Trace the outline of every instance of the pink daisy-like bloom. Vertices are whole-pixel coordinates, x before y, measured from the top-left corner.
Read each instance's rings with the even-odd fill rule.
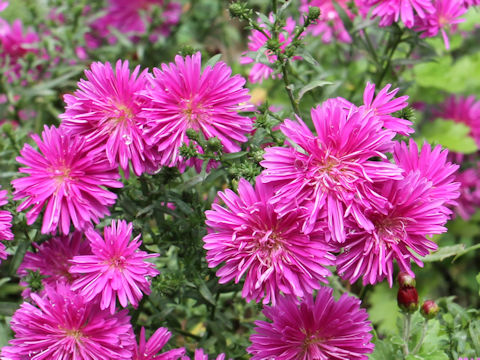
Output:
[[[249,73],[249,81],[252,83],[260,83],[265,79],[271,77],[272,79],[281,77],[281,74],[273,74],[274,70],[273,68],[265,64],[255,62],[255,58],[250,57],[248,54],[244,54],[240,59],[240,63],[244,65],[254,63],[254,64]],[[267,26],[259,18],[258,22],[268,37],[261,32],[254,29],[248,37],[248,50],[251,52],[257,52],[266,45],[267,41],[271,38],[271,33],[267,30]],[[286,24],[278,36],[281,51],[284,52],[286,47],[292,43],[296,23],[294,19],[289,16],[286,20]],[[277,56],[270,50],[266,50],[265,54],[269,62],[272,64],[277,61]],[[301,57],[296,56],[291,60],[296,60],[301,59]],[[273,15],[270,15],[270,21],[273,21]]]
[[[445,205],[451,204],[458,195],[458,183],[454,182],[454,173],[458,167],[446,161],[446,152],[437,147],[432,151],[429,145],[424,145],[420,153],[412,140],[409,149],[403,142],[395,147],[394,157],[398,165],[405,170],[405,178],[400,180],[391,180],[374,186],[375,192],[385,197],[389,203],[382,209],[370,209],[365,211],[365,215],[374,225],[374,230],[367,231],[353,224],[344,246],[344,252],[337,257],[337,272],[352,283],[363,276],[363,284],[374,284],[387,278],[391,287],[393,283],[393,263],[395,259],[401,270],[415,276],[411,269],[411,260],[421,267],[423,264],[416,254],[424,256],[437,249],[437,244],[425,237],[442,233],[447,230],[444,226],[451,212]]]
[[[448,97],[442,105],[433,113],[434,117],[437,117],[448,120],[452,120],[458,123],[462,123],[470,127],[470,134],[480,147],[480,100],[476,100],[475,96],[473,95],[466,97],[453,95]]]
[[[140,336],[139,342],[138,346],[135,342],[133,360],[176,360],[181,358],[185,353],[185,348],[174,349],[160,354],[158,354],[162,349],[171,337],[171,333],[165,328],[161,328],[157,329],[153,335],[146,342],[145,333],[145,328],[142,326]]]
[[[13,316],[10,325],[16,337],[10,341],[11,346],[7,346],[2,349],[1,358],[5,360],[24,360],[28,359],[37,360],[57,359],[70,360],[103,360],[120,359],[131,360],[135,340],[129,318],[126,310],[113,314],[100,309],[97,302],[88,301],[82,296],[73,292],[65,284],[60,284],[57,288],[47,287],[45,291],[45,296],[41,297],[36,294],[31,295],[32,303],[24,302]]]
[[[307,31],[314,36],[321,36],[323,43],[330,43],[334,39],[340,42],[347,43],[351,43],[352,39],[345,27],[341,18],[334,6],[334,0],[301,0],[300,11],[307,15],[310,6],[314,6],[320,8],[320,16],[318,20],[308,27]],[[353,20],[355,16],[348,7],[348,0],[341,0],[339,1],[335,1],[346,13],[349,18]]]
[[[415,19],[415,30],[423,33],[419,36],[422,38],[436,36],[440,31],[446,47],[447,51],[450,47],[449,41],[446,30],[451,29],[455,29],[456,25],[466,20],[458,18],[466,13],[467,9],[464,4],[463,0],[434,0],[435,11],[423,17],[419,17]]]
[[[265,169],[262,174],[263,182],[271,182],[275,187],[275,195],[271,201],[276,204],[276,211],[282,216],[298,206],[306,206],[310,213],[303,226],[303,231],[308,233],[319,217],[326,220],[328,225],[328,234],[333,240],[342,243],[345,239],[345,227],[344,220],[350,214],[363,229],[372,230],[374,225],[364,216],[364,210],[373,208],[382,209],[387,200],[372,190],[372,184],[379,181],[402,178],[401,170],[394,164],[384,161],[374,161],[375,157],[386,158],[385,152],[392,150],[394,132],[382,128],[382,123],[372,118],[371,112],[355,111],[346,111],[341,100],[331,99],[311,111],[312,118],[317,134],[315,136],[299,117],[296,122],[287,119],[281,126],[281,130],[292,144],[288,147],[268,147],[261,164]]]
[[[372,12],[372,18],[381,17],[379,26],[390,26],[394,22],[398,22],[400,18],[407,28],[413,28],[415,22],[414,9],[419,18],[425,18],[428,14],[432,14],[436,11],[431,0],[366,0],[365,5],[372,7],[376,5]]]
[[[61,129],[45,127],[41,138],[36,134],[31,135],[39,147],[40,153],[27,143],[21,151],[21,156],[15,160],[26,166],[19,169],[19,173],[25,173],[29,176],[13,180],[12,184],[15,189],[14,194],[14,201],[26,198],[16,211],[21,211],[31,207],[26,214],[28,226],[33,224],[46,204],[41,233],[55,233],[58,226],[63,234],[69,234],[71,222],[77,230],[83,230],[91,226],[91,221],[98,223],[100,218],[109,214],[108,207],[115,203],[116,195],[103,187],[121,188],[123,184],[117,180],[119,176],[118,171],[112,168],[107,159],[91,152],[85,146],[85,141],[82,137],[66,135]]]
[[[455,199],[459,196],[459,183],[455,181],[455,172],[458,170],[459,166],[448,161],[448,150],[444,149],[438,144],[433,150],[428,142],[424,144],[420,151],[417,145],[413,139],[409,139],[409,145],[403,142],[395,144],[394,151],[394,157],[395,161],[407,174],[413,172],[418,172],[429,181],[432,183],[432,188],[429,193],[433,200],[442,199],[448,205],[456,205]]]
[[[199,52],[190,57],[175,56],[175,63],[162,64],[162,69],[153,68],[154,77],[151,81],[151,88],[144,92],[145,96],[150,102],[146,106],[142,114],[146,119],[145,134],[147,141],[157,149],[160,165],[175,166],[182,160],[179,154],[179,148],[184,143],[188,144],[189,140],[186,135],[186,129],[192,129],[201,133],[206,139],[217,137],[221,142],[225,152],[236,152],[240,150],[239,142],[247,142],[247,135],[252,129],[252,121],[248,117],[240,116],[238,111],[246,111],[251,108],[246,102],[251,98],[248,94],[248,89],[244,88],[245,79],[238,75],[231,77],[231,69],[223,62],[216,63],[213,67],[208,66],[201,72],[201,53]]]
[[[324,238],[325,227],[318,221],[309,235],[303,234],[299,229],[306,214],[293,206],[289,213],[281,217],[275,211],[275,206],[268,202],[274,193],[271,186],[262,183],[261,179],[257,178],[255,189],[244,179],[240,179],[238,187],[238,195],[230,190],[217,193],[227,208],[215,204],[211,205],[213,210],[206,211],[206,222],[210,233],[203,238],[207,252],[206,257],[209,267],[214,267],[224,262],[225,264],[216,272],[220,283],[225,283],[234,279],[237,284],[245,273],[247,275],[241,295],[249,301],[253,299],[257,302],[263,298],[263,303],[275,303],[280,292],[300,297],[305,296],[320,287],[320,282],[327,282],[326,277],[331,275],[330,271],[324,267],[335,263],[335,257],[328,251],[336,251],[333,247],[325,243]]]
[[[399,90],[398,88],[388,92],[392,84],[388,84],[375,95],[375,84],[367,82],[363,96],[364,104],[358,108],[346,99],[340,97],[336,99],[344,103],[345,108],[349,110],[352,108],[355,110],[359,109],[365,112],[371,112],[372,117],[382,123],[385,128],[406,136],[407,136],[415,131],[411,128],[412,124],[410,121],[392,116],[393,113],[406,107],[407,105],[408,96],[395,97]]]
[[[77,255],[85,255],[91,252],[89,244],[85,241],[81,232],[76,231],[69,235],[53,237],[40,245],[34,243],[33,245],[37,252],[27,252],[24,257],[23,261],[17,272],[22,277],[28,276],[28,270],[37,271],[46,278],[42,279],[43,286],[54,286],[59,283],[71,284],[79,275],[68,273],[71,266],[70,261]],[[27,286],[24,282],[22,285]]]
[[[12,216],[9,212],[4,210],[0,210],[0,240],[13,240],[14,236],[11,231],[12,221]],[[6,205],[8,201],[7,198],[7,190],[0,190],[0,206]],[[5,245],[0,242],[0,261],[7,258],[8,254],[5,250]]]
[[[104,238],[93,229],[88,229],[86,233],[93,254],[75,256],[71,261],[72,265],[69,270],[71,274],[81,274],[72,285],[72,289],[85,296],[88,301],[101,297],[100,309],[110,308],[112,315],[115,311],[117,297],[122,307],[126,307],[129,301],[135,308],[143,296],[142,292],[150,295],[150,278],[159,274],[154,265],[145,260],[158,256],[158,254],[151,254],[138,250],[141,245],[140,235],[131,240],[133,225],[121,220],[116,222],[112,220],[111,226],[104,229]]]
[[[366,354],[373,352],[374,345],[371,341],[371,334],[372,328],[369,321],[367,312],[360,307],[361,301],[344,293],[336,302],[332,294],[333,289],[323,287],[319,289],[315,300],[311,294],[304,299],[299,306],[292,297],[280,297],[276,306],[266,306],[263,312],[268,321],[255,321],[255,332],[250,338],[252,345],[246,350],[252,355],[252,360],[274,359],[279,360],[304,359],[341,360],[365,360],[369,358]]]
[[[138,66],[130,73],[128,61],[118,60],[114,70],[110,63],[93,63],[90,70],[85,70],[86,80],[81,80],[78,84],[79,89],[72,95],[68,94],[63,97],[66,103],[66,112],[59,116],[63,121],[60,127],[70,134],[84,136],[87,146],[98,151],[103,151],[110,163],[121,167],[127,175],[130,161],[134,172],[138,176],[144,172],[155,170],[155,160],[152,152],[146,143],[143,134],[143,120],[139,115],[145,99],[138,94],[148,87],[147,70],[139,73],[140,67]]]
[[[0,12],[4,11],[8,6],[9,5],[9,1],[1,0],[0,1]]]

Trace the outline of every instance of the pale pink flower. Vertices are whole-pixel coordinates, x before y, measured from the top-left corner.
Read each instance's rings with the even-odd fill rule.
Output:
[[[11,346],[3,347],[1,353],[2,360],[24,360],[28,359],[41,360],[53,359],[74,360],[131,360],[135,340],[129,318],[126,310],[113,314],[100,309],[97,302],[88,301],[81,295],[74,293],[62,283],[55,288],[49,287],[45,288],[45,294],[42,298],[36,294],[31,293],[32,303],[24,302],[13,316],[10,325],[16,337],[10,341]]]
[[[111,226],[104,229],[104,237],[91,228],[86,233],[93,254],[75,256],[71,261],[70,274],[81,274],[72,285],[72,289],[85,296],[88,301],[99,298],[101,309],[110,308],[111,313],[115,313],[117,297],[122,307],[126,307],[129,301],[135,308],[143,296],[143,293],[150,294],[150,278],[159,274],[154,264],[146,261],[147,259],[158,256],[158,254],[149,254],[138,249],[141,245],[140,235],[131,240],[133,225],[121,220],[116,222],[112,220]]]
[[[291,145],[287,147],[268,147],[261,164],[265,169],[262,174],[262,180],[275,186],[275,195],[271,201],[276,204],[276,211],[282,216],[290,211],[293,207],[302,206],[308,208],[310,213],[302,228],[307,234],[319,217],[326,220],[329,232],[327,236],[340,243],[345,240],[346,233],[344,221],[350,214],[364,230],[373,230],[373,224],[364,215],[364,210],[373,208],[382,209],[386,200],[372,189],[372,185],[376,182],[402,178],[401,171],[397,166],[386,161],[376,161],[375,157],[386,158],[385,153],[392,150],[394,132],[382,128],[382,123],[372,118],[371,112],[355,111],[346,111],[341,100],[331,99],[311,111],[312,118],[317,134],[316,136],[299,117],[296,122],[287,119],[280,127]]]
[[[431,37],[435,37],[440,31],[447,50],[451,47],[449,41],[446,30],[454,29],[458,23],[465,21],[465,19],[458,18],[466,13],[467,9],[464,5],[464,0],[434,0],[435,11],[423,17],[417,17],[415,20],[415,30],[421,32],[420,38]]]
[[[239,75],[231,76],[231,69],[223,62],[217,62],[213,67],[208,66],[201,72],[201,52],[186,57],[176,56],[175,63],[162,64],[162,69],[153,68],[154,76],[151,80],[151,88],[143,93],[149,102],[141,115],[146,118],[145,135],[149,144],[158,151],[158,157],[161,165],[172,166],[178,165],[182,160],[179,154],[179,149],[182,144],[189,143],[186,133],[187,129],[192,129],[199,132],[207,139],[217,137],[223,146],[224,152],[236,152],[240,150],[239,144],[248,141],[246,136],[252,129],[252,121],[247,117],[239,115],[238,111],[247,111],[251,107],[246,103],[249,99],[248,89],[244,88],[245,80]]]
[[[246,274],[242,295],[249,301],[253,299],[258,302],[263,298],[263,303],[275,303],[280,292],[300,297],[306,296],[320,287],[320,282],[327,282],[326,277],[332,274],[325,266],[334,264],[335,258],[330,252],[337,250],[324,242],[325,226],[317,221],[308,235],[302,233],[299,228],[307,215],[293,204],[289,212],[283,216],[278,215],[274,206],[269,201],[273,194],[273,189],[258,178],[254,189],[245,179],[240,179],[238,187],[238,195],[230,190],[217,193],[226,206],[225,208],[217,204],[212,204],[212,210],[206,211],[207,223],[209,234],[204,237],[208,266],[213,267],[226,263],[216,272],[220,283],[225,283],[234,279],[236,283]]]
[[[159,354],[158,354],[162,349],[171,337],[171,333],[165,328],[161,328],[157,329],[147,342],[145,336],[145,329],[143,326],[141,329],[140,337],[138,345],[135,342],[134,351],[134,355],[132,360],[175,360],[179,359],[186,353],[184,348],[175,349]]]
[[[366,311],[360,307],[361,301],[344,293],[336,302],[333,296],[331,288],[321,287],[315,299],[310,293],[299,306],[293,297],[281,297],[275,306],[266,306],[263,311],[268,321],[255,321],[255,333],[250,338],[252,345],[246,350],[252,355],[252,360],[264,360],[268,359],[283,360],[301,359],[350,360],[368,360],[367,354],[373,351],[375,345],[371,342],[372,336],[372,328]]]
[[[26,214],[28,226],[33,224],[45,206],[45,210],[41,232],[54,234],[59,226],[62,234],[69,234],[71,222],[77,230],[83,230],[91,225],[91,221],[98,223],[100,218],[109,214],[108,207],[115,203],[116,195],[103,187],[111,187],[118,188],[124,185],[116,179],[120,177],[117,171],[109,164],[107,159],[91,152],[85,147],[85,140],[81,137],[73,137],[54,127],[49,128],[45,126],[41,139],[36,133],[31,136],[37,144],[40,152],[26,143],[16,160],[26,166],[19,169],[20,173],[28,174],[28,176],[13,180],[12,184],[15,189],[14,194],[14,201],[26,198],[16,210],[21,211],[32,207]]]
[[[131,162],[134,173],[139,176],[146,171],[152,172],[156,169],[154,156],[143,135],[143,120],[139,115],[145,103],[144,98],[138,94],[147,88],[147,69],[140,73],[139,65],[130,73],[128,61],[118,60],[113,70],[111,63],[93,63],[90,70],[85,70],[86,80],[81,79],[78,85],[79,89],[72,95],[68,94],[64,96],[66,107],[65,113],[60,115],[62,121],[61,128],[70,134],[83,136],[88,147],[104,153],[112,166],[120,166],[127,175],[129,171],[129,163]]]

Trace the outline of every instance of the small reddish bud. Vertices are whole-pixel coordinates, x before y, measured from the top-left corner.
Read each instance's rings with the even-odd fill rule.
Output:
[[[427,319],[433,319],[438,314],[439,310],[439,306],[432,300],[426,300],[422,305],[420,311],[423,317]]]
[[[416,288],[412,287],[401,287],[398,292],[397,297],[397,302],[400,309],[408,313],[414,313],[418,308],[418,294]]]
[[[397,280],[401,288],[406,287],[415,287],[416,285],[416,283],[415,278],[410,275],[406,272],[400,272],[397,277]]]

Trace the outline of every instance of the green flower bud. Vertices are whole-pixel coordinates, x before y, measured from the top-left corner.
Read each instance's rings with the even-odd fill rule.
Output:
[[[432,300],[426,300],[422,305],[420,311],[422,315],[425,319],[431,319],[435,318],[439,311],[440,310],[438,305]]]

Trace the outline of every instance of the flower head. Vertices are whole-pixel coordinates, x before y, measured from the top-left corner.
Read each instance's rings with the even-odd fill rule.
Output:
[[[332,239],[338,242],[344,242],[346,233],[344,219],[351,214],[359,225],[369,231],[374,226],[363,214],[366,208],[383,208],[386,200],[372,190],[372,184],[379,181],[402,178],[400,169],[394,164],[384,161],[374,161],[375,157],[386,158],[385,152],[390,151],[393,143],[394,132],[382,129],[382,123],[372,118],[371,112],[355,111],[345,111],[343,102],[333,99],[312,110],[311,114],[317,134],[315,136],[301,119],[297,118],[297,122],[286,120],[280,128],[294,146],[267,148],[261,165],[266,168],[262,174],[263,182],[271,182],[275,187],[275,195],[271,201],[277,205],[276,210],[282,216],[292,208],[292,204],[309,208],[310,215],[304,223],[303,230],[307,233],[318,218],[326,219]]]
[[[456,176],[456,181],[460,182],[460,195],[457,201],[455,208],[456,213],[465,220],[469,220],[470,218],[480,206],[480,171],[479,164],[476,164],[474,168],[470,168],[463,171],[459,171]]]
[[[34,271],[38,271],[41,275],[46,277],[42,280],[43,286],[54,286],[59,283],[71,284],[79,275],[68,272],[71,266],[70,261],[77,255],[85,255],[91,252],[89,244],[85,241],[81,232],[76,231],[71,234],[62,236],[55,236],[40,245],[34,243],[33,245],[37,251],[35,252],[27,252],[24,257],[23,261],[18,270],[18,274],[23,277],[28,276],[28,270]]]
[[[139,177],[143,172],[155,170],[154,156],[143,136],[142,121],[139,115],[145,100],[138,93],[147,88],[147,69],[139,74],[139,65],[130,73],[127,61],[118,60],[113,70],[111,63],[93,63],[90,70],[85,70],[86,80],[81,80],[78,84],[79,89],[72,95],[68,94],[64,96],[66,107],[65,113],[59,116],[63,121],[60,127],[70,134],[84,136],[87,147],[104,152],[111,165],[120,166],[128,175],[129,162],[131,162],[133,170]]]
[[[100,309],[110,308],[111,314],[115,312],[117,297],[122,307],[126,307],[129,301],[135,308],[144,294],[150,294],[150,283],[149,278],[156,276],[159,272],[155,269],[155,265],[146,261],[146,259],[158,256],[158,254],[151,254],[138,250],[141,244],[140,235],[131,240],[133,225],[120,220],[116,222],[112,220],[111,226],[104,229],[104,238],[93,229],[89,229],[86,233],[93,254],[75,256],[71,261],[72,265],[69,271],[73,274],[82,274],[72,285],[73,291],[78,291],[90,301],[97,297],[101,298],[100,303]]]
[[[34,223],[41,211],[46,206],[43,218],[42,233],[55,233],[58,227],[63,234],[69,234],[71,222],[77,230],[83,230],[91,225],[91,221],[98,223],[99,219],[109,213],[108,207],[114,204],[116,195],[103,187],[111,187],[118,188],[124,185],[118,181],[118,172],[109,164],[107,159],[88,150],[85,146],[85,140],[81,137],[67,135],[63,130],[45,126],[41,139],[36,133],[32,137],[39,147],[40,153],[27,143],[20,152],[21,156],[17,157],[17,161],[26,166],[19,169],[19,173],[25,173],[29,175],[12,181],[14,189],[14,201],[26,198],[16,210],[21,211],[31,207],[26,216],[28,225]]]
[[[180,162],[179,148],[184,143],[189,143],[186,133],[187,129],[192,129],[199,132],[207,139],[217,137],[223,146],[225,152],[235,152],[240,150],[238,143],[247,141],[246,134],[252,130],[252,122],[249,118],[241,116],[237,112],[250,109],[246,103],[249,99],[248,90],[244,88],[245,80],[239,75],[231,76],[231,69],[223,62],[216,63],[213,67],[208,66],[201,72],[201,54],[197,53],[188,57],[175,56],[175,63],[162,64],[162,69],[153,68],[154,77],[151,81],[152,87],[144,93],[149,102],[143,113],[146,119],[145,134],[149,143],[157,149],[161,165],[174,166]]]
[[[467,9],[464,4],[464,0],[434,0],[435,11],[423,17],[416,18],[415,23],[415,30],[421,32],[420,38],[437,36],[438,32],[441,32],[445,45],[447,51],[450,47],[449,41],[446,30],[459,23],[460,23],[466,20],[458,18],[466,13]]]
[[[324,266],[333,265],[335,258],[329,251],[336,250],[324,242],[324,227],[319,221],[309,235],[303,234],[299,229],[299,224],[304,221],[305,213],[300,209],[293,208],[289,213],[281,217],[275,211],[275,206],[268,202],[273,194],[272,188],[257,178],[255,189],[244,179],[240,179],[238,187],[239,196],[230,190],[218,194],[228,208],[213,203],[212,210],[206,212],[207,224],[210,228],[210,233],[203,238],[207,252],[207,261],[210,268],[226,262],[217,272],[222,284],[234,279],[238,283],[243,275],[246,274],[242,295],[249,301],[253,299],[258,302],[263,297],[263,303],[275,303],[279,293],[290,294],[301,297],[305,296],[320,287],[320,282],[325,282],[330,273]]]
[[[208,354],[205,354],[203,349],[195,349],[194,356],[193,360],[209,360],[209,358]],[[216,360],[225,360],[226,358],[225,354],[221,353],[223,354],[219,354],[215,359]],[[183,359],[181,360],[191,360],[191,358],[187,356],[185,356],[181,358]]]
[[[365,360],[369,357],[365,354],[373,352],[374,345],[371,341],[372,336],[370,333],[372,329],[365,309],[361,309],[359,300],[344,293],[336,302],[332,294],[332,289],[323,287],[319,289],[315,300],[311,294],[302,300],[304,301],[299,305],[290,297],[280,297],[276,306],[266,306],[263,312],[269,321],[256,321],[255,333],[250,338],[252,345],[246,350],[252,355],[252,360],[270,359],[283,360],[296,359]]]
[[[437,148],[432,152],[429,145],[424,145],[420,154],[412,141],[409,152],[405,144],[396,147],[394,155],[398,165],[405,170],[405,178],[397,180],[391,180],[375,185],[374,191],[389,201],[383,209],[370,209],[365,211],[365,215],[374,225],[373,229],[365,230],[351,223],[351,230],[345,243],[344,252],[337,257],[337,272],[352,283],[363,276],[363,284],[374,284],[386,278],[391,286],[393,282],[393,267],[395,259],[401,270],[413,276],[411,269],[411,260],[421,267],[423,264],[416,254],[424,256],[437,249],[437,244],[425,237],[446,232],[445,224],[451,212],[445,205],[451,203],[458,195],[458,183],[454,183],[453,173],[457,167],[445,162],[446,153]]]
[[[134,336],[126,310],[113,314],[100,309],[97,302],[88,301],[81,295],[75,293],[62,283],[57,288],[47,287],[45,291],[45,296],[41,297],[36,294],[31,295],[32,303],[24,302],[13,316],[10,325],[16,337],[10,341],[11,346],[3,347],[1,354],[3,360],[18,360],[33,359],[37,360],[50,359],[79,360],[103,360],[120,359],[131,360],[134,341]]]
[[[435,8],[432,3],[432,0],[366,0],[364,4],[372,7],[376,5],[372,12],[373,17],[380,17],[381,19],[379,25],[382,26],[390,26],[393,22],[397,22],[401,19],[407,28],[412,28],[415,22],[414,13],[414,9],[419,18],[423,19],[429,14],[435,13]]]
[[[185,348],[174,349],[161,354],[157,355],[159,351],[163,348],[170,338],[172,334],[165,328],[161,328],[157,329],[153,335],[146,342],[145,335],[145,329],[143,326],[141,329],[139,344],[138,345],[135,343],[133,360],[176,360],[185,354]]]

